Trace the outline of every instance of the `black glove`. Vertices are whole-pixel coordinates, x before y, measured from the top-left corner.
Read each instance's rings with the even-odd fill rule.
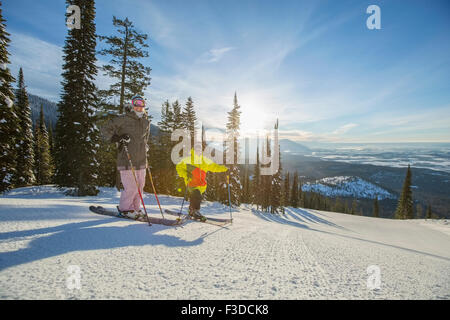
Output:
[[[120,145],[128,145],[128,144],[130,141],[130,136],[128,134],[124,134],[120,136],[114,134],[111,139],[111,142],[119,142]]]

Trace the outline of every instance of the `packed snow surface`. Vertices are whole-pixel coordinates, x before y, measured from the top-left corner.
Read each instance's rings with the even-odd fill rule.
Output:
[[[0,299],[450,299],[450,227],[446,220],[405,220],[401,221],[310,210],[287,208],[285,216],[259,212],[247,206],[233,209],[233,225],[219,227],[198,222],[187,222],[183,227],[149,226],[144,223],[93,214],[87,208],[92,204],[113,208],[118,202],[119,194],[115,189],[103,188],[97,197],[69,197],[50,186],[15,189],[0,198]],[[206,216],[229,217],[229,208],[218,203],[204,202],[201,209]],[[180,209],[181,198],[160,195],[160,200],[165,208]],[[146,204],[151,215],[157,218],[160,214],[153,195],[146,194]]]

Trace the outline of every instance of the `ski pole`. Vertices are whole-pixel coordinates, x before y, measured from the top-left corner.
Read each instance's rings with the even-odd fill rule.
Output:
[[[180,217],[182,212],[183,207],[186,197],[188,189],[188,187],[186,184],[186,188],[182,203],[181,208],[179,213]]]
[[[153,226],[152,225],[148,216],[148,214],[146,210],[144,201],[141,193],[133,165],[132,164],[131,158],[126,145],[124,145],[124,149],[128,158],[129,162],[136,184],[137,188],[146,216],[149,226]]]
[[[227,175],[227,181],[228,191],[229,203],[230,211],[230,215],[231,223],[233,219],[232,218],[231,203],[231,195],[230,190],[229,175]]]
[[[150,179],[154,194],[155,194],[155,197],[157,201],[161,214],[164,220],[164,215],[158,198],[155,186],[154,185],[151,172],[150,167],[147,167],[148,172],[150,177]]]

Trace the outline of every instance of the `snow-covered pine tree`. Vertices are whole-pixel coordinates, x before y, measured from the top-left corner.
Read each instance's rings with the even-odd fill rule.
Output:
[[[162,115],[161,120],[158,124],[163,133],[160,137],[160,142],[159,149],[161,153],[158,157],[160,157],[162,172],[164,173],[158,177],[165,180],[163,183],[163,189],[167,194],[174,195],[184,195],[184,180],[178,177],[176,170],[176,164],[173,164],[171,160],[171,153],[172,149],[178,142],[171,141],[171,134],[177,129],[183,129],[183,117],[181,107],[177,99],[176,101],[170,104],[169,101],[163,102]]]
[[[248,157],[246,157],[244,167],[244,172],[243,183],[242,194],[241,203],[251,203],[250,188],[250,174],[249,161]],[[248,150],[248,138],[246,138],[246,150]]]
[[[170,102],[167,100],[162,104],[161,113],[161,119],[159,123],[158,121],[158,125],[161,131],[165,133],[170,133],[173,120],[174,117]]]
[[[225,151],[225,155],[228,152],[232,152],[234,156],[233,159],[233,163],[229,164],[229,163],[226,164],[229,169],[227,173],[230,177],[231,195],[231,201],[232,205],[239,206],[241,197],[242,189],[242,185],[240,179],[240,168],[238,164],[239,153],[240,151],[238,142],[240,126],[240,115],[241,113],[237,98],[237,94],[235,92],[233,103],[233,108],[228,114],[228,121],[226,125],[227,135],[227,142]],[[234,141],[234,147],[232,151],[231,147],[231,143],[230,139]]]
[[[39,122],[37,123],[35,132],[36,136],[35,140],[36,146],[35,148],[36,152],[35,157],[35,167],[34,171],[36,178],[36,184],[41,185],[48,184],[52,182],[53,174],[53,169],[52,164],[53,162],[51,158],[49,140],[48,132],[46,127],[44,114],[43,109],[43,105],[41,105]]]
[[[95,51],[96,45],[95,4],[94,0],[66,0],[67,5],[76,5],[81,9],[80,29],[69,29],[64,48],[64,57],[62,89],[61,100],[58,105],[59,116],[56,127],[55,162],[56,169],[55,182],[60,187],[73,187],[71,194],[81,196],[97,194],[97,175],[99,165],[97,155],[99,144],[99,132],[95,122],[95,115],[97,98],[95,97],[96,89],[94,82],[97,71]]]
[[[48,129],[49,142],[50,152],[51,158],[54,159],[54,141],[53,126],[51,121],[50,119],[49,124],[47,129]]]
[[[170,144],[169,151],[168,149],[170,163],[169,166],[169,170],[168,175],[165,175],[170,182],[170,187],[169,194],[174,195],[180,196],[184,195],[184,179],[178,177],[176,170],[176,164],[173,164],[170,158],[171,152],[173,148],[179,141],[171,141]],[[180,129],[184,129],[183,116],[182,108],[178,100],[172,103],[172,111],[173,117],[172,122],[170,125],[170,135],[176,130]]]
[[[270,175],[261,175],[260,180],[261,178],[261,182],[260,191],[262,196],[261,201],[261,210],[266,212],[269,211],[270,207],[272,188],[272,176]],[[262,155],[264,155],[269,158],[271,157],[271,151],[269,138],[267,135],[266,138],[265,145],[263,142],[262,149]],[[263,167],[267,167],[267,165],[263,165]]]
[[[252,180],[251,187],[251,192],[252,204],[256,205],[258,211],[262,201],[261,178],[260,156],[259,153],[259,137],[257,137],[256,161],[256,163],[254,171],[254,176]]]
[[[100,50],[99,54],[112,57],[109,64],[102,67],[102,71],[110,77],[118,80],[107,90],[99,90],[100,97],[110,99],[114,97],[119,97],[119,105],[117,106],[110,102],[105,104],[104,108],[115,113],[123,114],[124,110],[125,101],[129,101],[136,94],[142,94],[149,85],[151,80],[150,76],[151,68],[144,65],[137,60],[149,56],[148,52],[144,49],[149,47],[146,42],[148,38],[147,34],[142,34],[137,32],[132,22],[127,18],[124,20],[118,19],[113,15],[113,24],[120,36],[99,36],[100,41],[104,41],[110,47]]]
[[[17,171],[14,180],[14,185],[17,187],[32,185],[35,181],[35,177],[33,171],[34,161],[33,138],[31,111],[25,84],[22,67],[20,68],[18,78],[18,87],[16,90],[16,98],[15,109],[19,124],[19,133],[17,143],[17,152],[16,165]]]
[[[413,219],[414,217],[413,205],[412,190],[411,192],[412,175],[410,165],[408,167],[401,194],[399,200],[397,208],[394,215],[396,219]]]
[[[182,109],[180,104],[178,100],[176,100],[176,101],[172,103],[172,107],[173,117],[170,127],[171,132],[172,132],[177,129],[181,129],[184,128],[183,117]],[[177,142],[173,143],[176,144],[176,143]]]
[[[272,177],[271,186],[271,213],[279,213],[284,212],[284,209],[282,203],[282,168],[281,155],[280,146],[278,143],[278,150],[274,150],[273,153],[278,152],[279,162],[279,166],[277,172],[270,177]],[[278,118],[274,128],[274,129],[278,131]]]
[[[13,180],[16,175],[16,166],[17,152],[15,147],[19,130],[19,121],[13,106],[14,96],[12,84],[15,80],[7,66],[10,62],[8,48],[10,40],[9,38],[10,34],[6,30],[6,20],[3,19],[1,6],[0,9],[0,94],[0,180],[0,193],[10,189],[13,185]]]
[[[182,116],[182,120],[183,128],[187,129],[189,131],[191,138],[191,147],[195,146],[194,145],[194,140],[196,128],[196,124],[197,118],[195,110],[193,101],[191,97],[188,97],[187,101],[183,110]]]

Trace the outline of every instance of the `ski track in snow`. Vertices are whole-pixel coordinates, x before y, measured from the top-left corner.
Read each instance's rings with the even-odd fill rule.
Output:
[[[155,225],[149,227],[144,223],[92,214],[87,208],[91,203],[113,208],[120,193],[105,187],[97,197],[66,197],[53,187],[45,186],[17,189],[0,198],[0,299],[282,299],[450,299],[450,226],[447,221],[427,220],[400,221],[356,216],[312,210],[287,208],[286,214],[280,215],[259,212],[245,205],[233,211],[234,224],[221,227],[191,221],[178,228]],[[229,208],[217,203],[203,202],[202,211],[206,216],[229,217]],[[375,290],[367,288],[367,266],[377,265],[381,271],[381,287]],[[72,265],[79,266],[81,289],[69,289],[67,281],[73,279],[67,268]],[[160,202],[168,209],[178,209],[182,199],[160,195]],[[159,210],[152,195],[146,194],[146,203],[150,214],[158,218]]]

